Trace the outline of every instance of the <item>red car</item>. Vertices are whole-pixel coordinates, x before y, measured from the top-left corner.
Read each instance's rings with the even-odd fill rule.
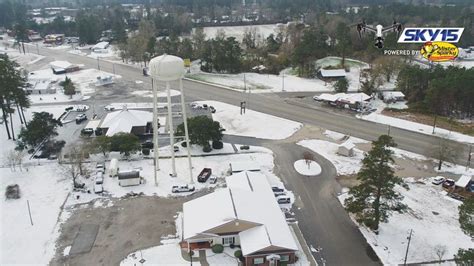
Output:
[[[447,179],[443,182],[442,186],[445,188],[450,188],[454,186],[455,185],[455,181],[451,179]]]

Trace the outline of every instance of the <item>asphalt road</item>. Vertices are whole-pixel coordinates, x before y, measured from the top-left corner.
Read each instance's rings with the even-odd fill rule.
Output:
[[[238,91],[223,89],[213,85],[200,83],[184,79],[183,83],[186,96],[193,99],[210,100],[215,100],[239,106],[241,101],[247,101],[247,108],[269,114],[347,134],[369,140],[375,140],[378,136],[388,133],[388,126],[358,119],[350,114],[335,113],[330,109],[317,108],[313,106],[283,98],[275,94],[242,93]],[[142,76],[141,70],[137,67],[93,59],[88,57],[71,54],[63,51],[40,48],[40,54],[49,56],[59,60],[65,60],[78,64],[83,64],[87,67],[96,68],[121,75],[125,80],[141,80],[150,87],[151,78]],[[392,127],[389,132],[400,148],[423,155],[432,156],[434,148],[439,144],[441,138]],[[465,164],[467,159],[469,145],[452,141],[447,141],[450,146],[458,152],[457,164]],[[171,86],[176,87],[175,83]]]

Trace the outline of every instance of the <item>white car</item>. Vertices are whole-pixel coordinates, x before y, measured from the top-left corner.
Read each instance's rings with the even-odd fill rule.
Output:
[[[97,172],[101,172],[103,175],[105,172],[105,165],[102,163],[100,163],[96,165],[96,170]]]
[[[215,184],[217,181],[217,177],[215,176],[210,175],[212,176],[209,178],[209,183],[211,184]]]
[[[104,109],[104,110],[109,111],[114,111],[115,109],[115,107],[113,106],[107,105],[109,106],[105,106]]]
[[[443,183],[446,179],[444,177],[438,176],[439,177],[435,177],[432,182],[432,184],[437,185],[439,185]]]
[[[175,185],[177,186],[172,186],[172,193],[179,193],[188,192],[192,192],[196,189],[195,188],[194,186],[186,185],[180,185],[182,186]]]
[[[97,172],[95,179],[95,183],[98,184],[103,184],[104,179],[103,176],[103,172]]]
[[[287,204],[291,203],[291,201],[290,197],[286,196],[278,196],[277,199],[278,204]]]
[[[101,184],[94,184],[94,192],[97,194],[103,193],[103,185]]]

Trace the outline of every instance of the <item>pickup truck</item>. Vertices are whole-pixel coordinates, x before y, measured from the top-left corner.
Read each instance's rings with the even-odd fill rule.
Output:
[[[211,176],[212,172],[211,168],[204,168],[200,173],[198,176],[198,182],[199,182],[203,183],[207,181],[210,176]]]
[[[193,192],[195,190],[194,186],[184,185],[180,185],[182,186],[175,185],[177,186],[172,186],[172,193],[176,193],[189,192]]]

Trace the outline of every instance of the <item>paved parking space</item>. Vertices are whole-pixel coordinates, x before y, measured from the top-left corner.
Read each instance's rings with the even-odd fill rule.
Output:
[[[72,256],[75,255],[89,252],[94,244],[99,229],[99,225],[95,224],[84,224],[82,225],[81,225],[77,234],[72,244],[72,246],[69,254]]]

